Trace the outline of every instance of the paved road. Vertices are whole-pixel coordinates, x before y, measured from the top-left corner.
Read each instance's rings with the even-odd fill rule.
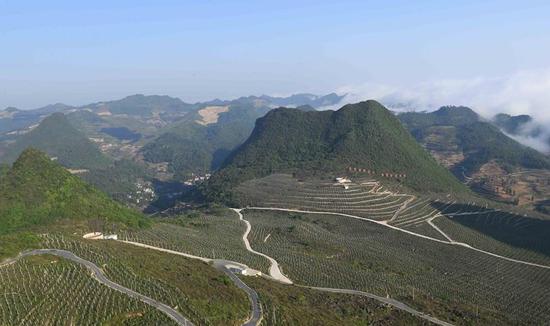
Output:
[[[242,326],[258,326],[262,318],[262,313],[258,294],[253,289],[249,287],[239,278],[235,275],[231,268],[235,268],[241,270],[252,271],[254,274],[256,271],[243,264],[232,261],[220,259],[212,259],[193,255],[176,251],[130,241],[120,240],[119,241],[129,244],[145,248],[182,256],[187,258],[200,260],[207,263],[210,263],[217,269],[228,275],[235,285],[247,293],[248,296],[251,303],[251,317]]]
[[[367,297],[384,303],[392,306],[396,308],[407,312],[411,314],[429,321],[435,324],[445,326],[452,326],[452,324],[445,322],[418,311],[414,309],[399,301],[389,298],[381,297],[370,293],[354,290],[341,289],[327,288],[318,287],[300,286],[302,287],[327,292],[346,294],[358,295]]]
[[[98,266],[91,262],[81,258],[69,251],[54,249],[38,249],[21,253],[15,260],[28,256],[41,255],[55,255],[74,262],[83,265],[91,271],[92,277],[102,284],[106,286],[143,302],[163,312],[180,325],[189,326],[193,326],[193,323],[172,308],[153,299],[122,286],[109,280]]]
[[[251,303],[251,315],[249,319],[242,326],[255,326],[260,324],[262,318],[262,314],[259,297],[256,291],[251,288],[244,283],[240,278],[235,275],[233,271],[229,268],[221,261],[214,262],[214,267],[223,272],[232,280],[235,285],[247,293],[248,296]]]

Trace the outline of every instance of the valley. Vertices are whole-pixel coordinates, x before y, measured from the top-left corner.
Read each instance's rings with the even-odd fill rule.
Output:
[[[3,285],[4,297],[0,297],[2,323],[64,323],[59,315],[43,309],[62,310],[68,319],[92,325],[91,314],[102,324],[125,325],[158,324],[199,325],[361,324],[402,325],[542,324],[550,318],[547,303],[550,297],[550,220],[542,210],[532,211],[545,197],[545,158],[526,149],[522,155],[502,156],[497,152],[482,158],[465,149],[459,126],[408,131],[412,122],[404,123],[374,100],[331,111],[279,108],[267,111],[238,141],[224,136],[243,125],[235,124],[252,107],[226,103],[198,107],[166,132],[155,131],[152,138],[128,128],[99,125],[91,138],[80,132],[88,127],[74,127],[71,116],[56,113],[6,149],[23,148],[13,164],[0,170],[0,243],[11,244],[1,251],[0,277],[9,281]],[[50,287],[38,304],[31,294],[50,273],[62,283],[77,279],[81,287]],[[78,298],[91,291],[99,293],[88,310],[82,311],[77,298],[60,308],[53,306],[58,297]],[[213,165],[216,145],[227,149],[224,159]],[[124,154],[117,147],[100,145],[113,141],[136,149]],[[70,143],[51,132],[52,128],[75,135]],[[107,240],[83,239],[89,232],[108,235]],[[121,114],[101,106],[101,119]],[[209,136],[208,147],[197,144],[198,138]],[[23,288],[15,281],[24,276],[30,279]],[[45,152],[23,147],[34,143]],[[490,193],[507,194],[506,201]],[[412,119],[417,125],[424,117]],[[26,298],[15,298],[24,291]]]

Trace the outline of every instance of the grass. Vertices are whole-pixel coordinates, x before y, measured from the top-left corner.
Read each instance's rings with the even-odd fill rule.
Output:
[[[266,211],[245,211],[245,218],[252,223],[251,242],[253,248],[277,259],[285,272],[295,283],[315,286],[344,288],[362,290],[383,296],[387,295],[407,303],[421,311],[456,324],[489,323],[513,324],[527,321],[531,323],[542,323],[550,319],[550,313],[545,303],[550,293],[550,271],[509,262],[462,248],[426,240],[378,225],[345,217],[287,213]],[[263,240],[270,233],[268,241]]]

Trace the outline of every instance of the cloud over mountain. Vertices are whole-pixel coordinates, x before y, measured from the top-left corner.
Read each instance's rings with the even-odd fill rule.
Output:
[[[332,109],[348,103],[353,103],[368,99],[376,99],[396,111],[431,111],[446,105],[462,105],[470,107],[487,119],[491,118],[498,113],[507,113],[511,115],[526,114],[533,116],[536,124],[541,125],[543,130],[537,137],[529,136],[515,136],[523,143],[544,151],[548,151],[548,140],[550,136],[550,87],[550,69],[521,71],[506,76],[490,77],[483,76],[467,79],[450,79],[424,82],[414,85],[395,85],[371,83],[367,83],[360,85],[351,85],[340,87],[336,92],[340,94],[347,94],[340,104],[327,108]]]

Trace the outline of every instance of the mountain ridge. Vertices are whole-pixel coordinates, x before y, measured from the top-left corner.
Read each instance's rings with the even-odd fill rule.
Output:
[[[254,178],[281,172],[298,172],[313,173],[317,172],[343,174],[351,167],[357,167],[372,170],[379,174],[402,175],[402,183],[418,190],[430,190],[438,192],[453,191],[465,191],[464,187],[447,171],[436,163],[434,159],[420,147],[392,113],[376,101],[371,100],[355,104],[349,104],[336,111],[312,111],[304,112],[293,109],[283,108],[272,110],[263,117],[257,120],[254,130],[248,140],[231,154],[218,172],[214,174],[204,189],[209,197],[224,197],[223,193],[240,182]]]

